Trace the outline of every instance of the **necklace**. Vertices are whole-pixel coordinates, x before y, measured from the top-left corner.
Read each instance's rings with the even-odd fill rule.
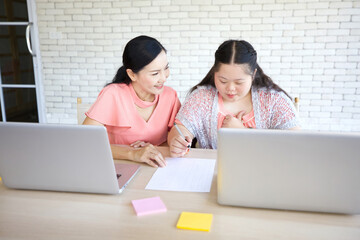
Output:
[[[134,102],[135,104],[136,105],[141,108],[146,108],[152,106],[153,106],[158,103],[159,95],[157,94],[155,95],[155,99],[151,102],[147,101],[145,101],[139,98],[134,89],[132,85],[133,84],[129,84],[130,91]]]

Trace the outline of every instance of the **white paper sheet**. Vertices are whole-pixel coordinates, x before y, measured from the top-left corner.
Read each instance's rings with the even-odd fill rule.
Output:
[[[211,185],[214,173],[215,163],[215,159],[207,159],[185,158],[166,158],[167,162],[167,166],[163,168],[158,168],[150,180],[145,189],[156,190],[174,191],[197,192],[210,192]]]

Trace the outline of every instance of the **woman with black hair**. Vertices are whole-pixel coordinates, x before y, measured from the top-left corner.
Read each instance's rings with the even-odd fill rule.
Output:
[[[175,121],[180,130],[185,137],[182,137],[176,129],[172,129],[168,136],[168,143],[170,147],[171,156],[176,157],[182,156],[187,152],[187,148],[195,136],[201,148],[217,149],[217,130],[222,127],[231,128],[285,129],[299,129],[300,127],[298,116],[291,98],[286,92],[277,85],[266,75],[257,63],[257,54],[251,44],[243,40],[228,40],[220,45],[215,54],[215,63],[203,80],[191,89],[190,92],[177,115]]]
[[[169,75],[169,68],[165,48],[156,39],[146,36],[139,36],[129,41],[124,49],[123,56],[123,66],[119,68],[112,82],[106,85],[99,94],[97,100],[86,113],[86,118],[83,123],[86,125],[102,125],[106,127],[110,143],[113,156],[116,159],[127,159],[140,162],[144,162],[154,167],[164,167],[166,164],[164,157],[154,146],[166,142],[168,132],[173,125],[176,114],[181,106],[176,91],[171,88],[164,85]]]

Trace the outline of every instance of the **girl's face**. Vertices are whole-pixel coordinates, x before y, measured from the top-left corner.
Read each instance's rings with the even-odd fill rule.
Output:
[[[169,69],[167,57],[165,51],[162,51],[155,59],[138,72],[134,73],[129,69],[127,70],[130,77],[132,81],[133,86],[138,96],[144,100],[149,100],[145,98],[147,98],[159,94],[163,91],[165,82],[169,75]]]
[[[248,73],[248,64],[220,64],[219,70],[214,73],[214,82],[217,89],[225,102],[235,102],[242,99],[250,94],[250,90],[252,85],[253,76]]]

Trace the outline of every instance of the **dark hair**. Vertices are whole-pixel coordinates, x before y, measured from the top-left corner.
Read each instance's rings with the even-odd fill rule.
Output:
[[[277,91],[283,91],[291,100],[291,97],[282,89],[278,85],[274,83],[270,77],[266,75],[257,63],[257,54],[252,45],[244,40],[229,40],[222,43],[219,47],[215,53],[215,60],[214,64],[202,81],[190,89],[190,92],[194,91],[198,86],[210,85],[215,87],[214,78],[214,73],[219,70],[221,64],[247,64],[248,67],[247,70],[250,75],[254,75],[253,74],[256,69],[256,73],[253,79],[252,84],[253,87],[258,88],[264,87],[268,89],[273,89]]]
[[[153,38],[145,35],[141,35],[129,41],[126,45],[124,49],[123,56],[123,65],[118,70],[111,83],[106,84],[108,85],[114,83],[124,83],[128,85],[132,82],[126,71],[126,69],[131,69],[134,73],[138,72],[151,62],[159,55],[161,51],[166,51],[166,49],[162,46],[160,42]]]

